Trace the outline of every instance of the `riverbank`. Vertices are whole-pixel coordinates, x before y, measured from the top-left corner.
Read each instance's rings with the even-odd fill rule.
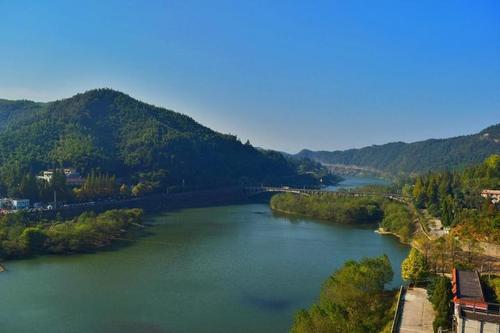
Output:
[[[411,242],[405,241],[402,236],[394,232],[388,231],[381,227],[380,227],[374,231],[376,233],[380,235],[389,235],[394,237],[398,239],[400,242],[401,243],[405,245],[412,245]]]
[[[140,197],[100,200],[101,201],[70,204],[61,206],[56,209],[30,212],[24,212],[24,214],[34,221],[38,220],[62,218],[65,219],[72,218],[88,211],[92,211],[98,213],[113,209],[140,208],[149,213],[186,208],[214,206],[224,204],[233,204],[247,202],[250,194],[246,192],[244,187],[227,187],[204,190],[170,193],[162,193],[152,194]]]
[[[0,231],[0,259],[17,259],[46,254],[66,254],[94,252],[102,248],[110,246],[114,241],[134,227],[141,224],[143,213],[141,209],[133,209],[109,210],[98,215],[93,212],[86,212],[73,219],[64,221],[60,219],[34,224],[21,215],[8,215],[1,218]]]
[[[274,195],[269,203],[272,210],[315,218],[333,222],[351,224],[369,224],[379,222],[383,213],[379,202],[370,197],[340,196],[333,192],[330,193],[326,192],[319,195],[314,194],[308,195],[298,195],[291,193],[286,193]]]
[[[357,223],[351,223],[354,216],[364,216],[375,205],[382,212],[379,219],[370,222],[372,224],[377,223],[379,228],[374,231],[381,235],[390,235],[397,238],[400,243],[413,247],[424,254],[435,272],[449,272],[456,265],[464,265],[480,271],[486,270],[493,271],[500,269],[500,262],[498,258],[498,246],[467,240],[458,240],[452,235],[430,236],[425,228],[425,222],[421,214],[410,204],[397,203],[374,197],[367,201],[363,201],[358,198],[350,200],[343,200],[337,197],[322,194],[318,195],[302,196],[290,194],[278,194],[273,197],[270,203],[271,209],[279,214],[320,219],[334,223],[342,223],[359,224],[359,220],[353,220]]]
[[[117,241],[117,246],[90,254],[65,256],[51,255],[7,262],[8,273],[0,274],[0,306],[3,310],[2,331],[11,332],[119,332],[208,332],[229,333],[243,331],[269,333],[289,331],[295,313],[316,301],[322,284],[329,275],[350,259],[388,254],[394,270],[394,278],[389,288],[397,288],[401,283],[399,267],[409,249],[390,237],[380,237],[368,228],[330,223],[320,223],[315,219],[292,219],[272,213],[267,202],[258,203],[172,210],[167,212],[145,214],[144,219],[145,231],[120,237],[131,241]],[[69,322],[57,318],[73,318]],[[27,320],[25,313],[32,314]]]

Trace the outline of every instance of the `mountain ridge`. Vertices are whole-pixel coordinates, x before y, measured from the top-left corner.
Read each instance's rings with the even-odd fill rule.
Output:
[[[129,183],[148,182],[160,189],[170,186],[187,186],[194,187],[265,183],[278,184],[286,180],[309,183],[317,181],[306,175],[297,174],[297,165],[277,153],[259,150],[248,144],[241,143],[236,136],[218,133],[199,123],[189,116],[139,101],[126,94],[107,88],[90,90],[65,99],[45,103],[0,100],[0,120],[4,120],[0,129],[0,144],[3,148],[0,152],[0,188],[14,189],[26,173],[35,174],[50,167],[72,167],[88,175],[92,170],[115,175]]]
[[[305,157],[324,164],[335,164],[347,166],[368,167],[387,173],[419,173],[436,170],[460,168],[480,162],[490,155],[500,152],[500,124],[495,124],[484,129],[476,134],[472,134],[440,139],[431,139],[408,143],[400,141],[345,150],[327,151],[315,151],[304,149],[292,156],[299,157]]]

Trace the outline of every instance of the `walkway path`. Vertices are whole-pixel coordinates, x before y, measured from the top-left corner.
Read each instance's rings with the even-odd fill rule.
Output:
[[[433,333],[432,323],[434,319],[434,312],[431,304],[428,300],[426,290],[422,288],[416,288],[412,289],[408,289],[404,295],[401,322],[399,332],[402,333]]]

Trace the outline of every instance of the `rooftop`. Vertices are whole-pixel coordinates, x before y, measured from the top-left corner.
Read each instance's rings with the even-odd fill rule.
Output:
[[[475,302],[485,302],[484,296],[481,285],[479,275],[476,271],[467,271],[454,269],[453,280],[455,286],[454,290],[455,294],[455,298],[466,301]]]

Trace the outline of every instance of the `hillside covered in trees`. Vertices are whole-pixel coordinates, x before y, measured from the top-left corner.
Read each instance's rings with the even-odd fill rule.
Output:
[[[322,163],[331,164],[348,165],[373,169],[392,174],[407,173],[420,173],[430,171],[455,169],[481,162],[490,155],[500,152],[500,124],[496,124],[476,134],[445,139],[432,139],[411,143],[395,142],[382,145],[375,145],[358,149],[353,149],[342,151],[316,151],[304,150],[293,156],[300,157],[306,157]]]
[[[71,167],[77,169],[84,177],[92,173],[109,175],[129,184],[145,183],[157,190],[163,190],[167,187],[185,186],[191,188],[245,184],[291,184],[310,185],[319,183],[318,175],[300,170],[304,163],[288,160],[278,153],[256,149],[248,141],[245,145],[232,135],[220,134],[196,122],[188,116],[138,101],[125,94],[109,89],[97,89],[67,99],[46,103],[0,100],[0,193],[16,195],[23,180],[49,168]]]
[[[452,226],[462,234],[471,234],[477,238],[494,243],[500,244],[500,207],[498,203],[494,203],[480,196],[483,189],[500,189],[500,155],[491,155],[483,163],[453,172],[444,171],[425,174],[416,178],[413,185],[406,185],[403,192],[412,197],[417,208],[427,209],[430,214],[440,218],[444,226]]]

